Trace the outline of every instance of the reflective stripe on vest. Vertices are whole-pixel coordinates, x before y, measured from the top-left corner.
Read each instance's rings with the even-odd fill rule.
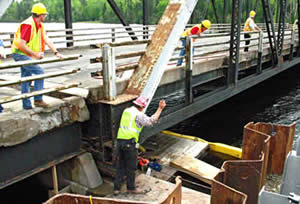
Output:
[[[141,113],[139,112],[141,111],[137,110],[133,105],[132,107],[125,109],[122,115],[120,125],[118,132],[117,138],[120,139],[124,139],[128,140],[134,138],[136,142],[137,143],[138,143],[139,137],[140,132],[142,131],[143,127],[139,128],[137,127],[136,122],[136,116]]]
[[[14,40],[12,44],[11,49],[12,53],[15,53],[23,55],[27,55],[25,51],[21,49],[19,45],[21,38],[21,26],[24,24],[31,25],[31,33],[29,42],[26,43],[29,49],[35,52],[44,52],[45,48],[45,35],[44,26],[42,22],[41,25],[41,26],[37,33],[36,29],[36,25],[34,19],[31,17],[29,17],[19,25],[19,26],[16,33],[15,32]]]

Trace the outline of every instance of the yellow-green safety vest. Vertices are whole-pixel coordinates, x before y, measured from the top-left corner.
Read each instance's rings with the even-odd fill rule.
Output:
[[[11,49],[12,53],[20,54],[23,55],[27,55],[25,51],[24,51],[20,48],[19,43],[21,39],[21,26],[24,24],[31,25],[31,34],[29,42],[27,43],[26,44],[30,50],[34,51],[35,52],[44,52],[45,48],[45,35],[44,26],[42,22],[41,25],[41,26],[37,33],[36,28],[36,26],[33,17],[30,17],[28,18],[20,24],[15,34],[13,43],[12,44]]]
[[[117,139],[124,139],[128,140],[134,138],[136,142],[137,144],[139,139],[139,134],[140,134],[143,128],[144,127],[139,128],[137,127],[136,122],[136,116],[141,113],[140,112],[138,109],[133,106],[129,108],[126,108],[123,112],[121,119],[120,125],[117,136]]]

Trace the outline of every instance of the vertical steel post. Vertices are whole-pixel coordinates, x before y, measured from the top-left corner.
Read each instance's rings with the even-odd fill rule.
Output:
[[[278,48],[278,56],[280,56],[282,55],[284,40],[285,23],[285,17],[287,4],[286,0],[281,0],[280,3],[280,16],[278,26],[278,34],[277,38]]]
[[[263,32],[260,32],[259,35],[258,53],[257,62],[257,66],[256,73],[259,74],[262,72],[262,60],[263,44]]]
[[[12,46],[14,38],[14,33],[13,33],[11,34],[10,35],[10,42]]]
[[[103,70],[103,83],[104,89],[105,99],[111,101],[115,99],[117,94],[116,87],[116,79],[115,60],[115,55],[114,48],[109,46],[110,45],[105,44],[103,47],[102,52],[103,60],[102,64]]]
[[[295,23],[292,28],[291,37],[291,42],[290,53],[289,60],[292,60],[293,58],[294,53],[293,53],[295,41],[296,27]]]
[[[298,26],[298,44],[297,55],[299,58],[300,54],[300,0],[297,0],[297,6],[298,20],[298,24],[297,22]]]
[[[143,39],[148,39],[149,35],[148,37],[149,32],[148,31],[149,29],[147,25],[149,25],[149,11],[148,6],[149,8],[148,4],[149,6],[148,1],[150,0],[143,0],[143,31],[144,29],[143,36],[144,34]]]
[[[186,53],[185,57],[186,61],[185,72],[185,100],[186,104],[190,104],[193,102],[192,83],[192,78],[193,60],[193,42],[191,37],[186,37],[186,48],[185,46]]]
[[[274,68],[277,65],[278,61],[278,51],[277,43],[276,39],[272,13],[270,8],[270,4],[269,0],[261,0],[264,12],[264,14],[265,24],[267,29],[269,41],[271,53],[272,55],[272,62]]]
[[[242,11],[241,6],[241,0],[233,0],[232,3],[232,14],[231,29],[230,50],[230,59],[228,71],[227,76],[227,85],[234,85],[236,84],[238,80],[239,62],[239,58],[240,40],[241,20],[241,15]]]
[[[115,28],[110,29],[112,30],[112,35],[111,33],[112,37],[112,42],[115,42]]]
[[[65,22],[65,28],[68,29],[72,29],[72,15],[71,0],[64,0],[64,6]],[[71,47],[73,46],[73,42],[68,42],[66,44],[67,47]],[[66,31],[66,35],[71,35],[74,33],[71,31]],[[66,37],[67,42],[68,41],[69,40],[73,40],[73,37]]]

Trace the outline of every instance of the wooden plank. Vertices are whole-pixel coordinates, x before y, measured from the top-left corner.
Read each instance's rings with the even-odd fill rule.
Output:
[[[179,157],[174,160],[170,161],[170,165],[173,167],[178,169],[178,170],[188,174],[191,176],[211,185],[212,184],[212,180],[219,172],[221,170],[209,164],[197,159],[187,155],[183,156]]]

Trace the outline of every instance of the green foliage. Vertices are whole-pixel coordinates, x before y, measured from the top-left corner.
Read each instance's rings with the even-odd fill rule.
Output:
[[[83,21],[92,21],[104,23],[121,23],[106,0],[71,0],[72,8],[72,18],[74,22]],[[193,23],[197,23],[205,19],[209,19],[214,23],[216,23],[216,14],[217,12],[219,23],[225,22],[230,24],[232,4],[232,0],[214,0],[216,9],[216,12],[213,9],[212,0],[198,0],[194,13],[192,21]],[[128,23],[133,24],[137,23],[141,24],[143,20],[143,0],[115,0],[122,14]],[[19,22],[31,15],[31,7],[37,0],[27,0],[17,1],[15,0],[0,20],[6,22]],[[48,10],[49,14],[46,20],[54,22],[64,22],[64,0],[38,0],[41,2],[45,4]],[[147,0],[149,8],[149,24],[157,24],[169,2],[169,0]],[[249,5],[248,10],[256,10],[257,14],[255,21],[258,22],[263,22],[263,11],[261,3],[261,0],[244,0],[242,3],[242,24],[248,16],[247,5]],[[297,16],[297,0],[288,0],[287,3],[286,22],[293,23]],[[270,0],[270,3],[274,21],[278,23],[279,15],[279,4],[280,0]],[[226,10],[224,13],[224,5],[228,5]],[[223,20],[223,14],[225,18]]]

